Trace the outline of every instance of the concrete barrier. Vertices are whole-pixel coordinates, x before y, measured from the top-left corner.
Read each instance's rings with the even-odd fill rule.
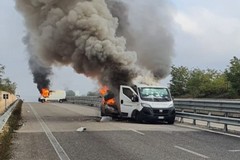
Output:
[[[17,99],[15,95],[9,93],[4,91],[0,91],[0,114],[1,116],[10,105],[11,104]],[[3,99],[3,94],[8,94],[8,99],[6,101],[6,109],[5,106],[5,99]]]

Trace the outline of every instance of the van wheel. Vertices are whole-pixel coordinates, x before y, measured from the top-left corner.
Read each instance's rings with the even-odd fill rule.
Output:
[[[60,98],[59,103],[63,103],[63,100],[61,99]]]
[[[175,120],[175,116],[171,118],[167,121],[168,123],[169,124],[174,124]]]
[[[142,122],[141,121],[140,113],[138,111],[134,111],[132,114],[132,119],[136,121],[138,123]]]
[[[101,112],[101,117],[105,116],[105,112],[104,114],[102,110]]]

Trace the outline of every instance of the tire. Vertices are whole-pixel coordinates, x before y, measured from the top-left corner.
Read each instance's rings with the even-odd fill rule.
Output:
[[[61,99],[60,98],[59,103],[63,103],[63,100]]]
[[[170,124],[174,124],[175,120],[175,117],[176,116],[172,117],[167,121],[169,125]]]
[[[132,119],[136,121],[137,123],[141,123],[142,121],[140,115],[141,114],[137,111],[133,111],[132,115]]]
[[[41,102],[44,103],[45,101],[45,99],[42,99]]]
[[[101,110],[101,117],[106,116]]]
[[[104,106],[101,105],[100,108],[101,117],[104,116],[106,116]]]

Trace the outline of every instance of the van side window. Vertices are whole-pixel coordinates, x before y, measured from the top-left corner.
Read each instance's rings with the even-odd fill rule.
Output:
[[[123,88],[123,94],[126,95],[130,100],[134,94],[131,89],[127,88]]]

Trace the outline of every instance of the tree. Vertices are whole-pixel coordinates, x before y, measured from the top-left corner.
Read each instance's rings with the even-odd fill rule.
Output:
[[[9,78],[4,78],[6,79],[2,79],[1,90],[9,92],[13,94],[15,94],[16,87],[16,83],[12,82],[11,82]]]
[[[173,96],[181,96],[186,94],[187,92],[187,84],[189,80],[189,71],[187,67],[182,66],[178,67],[172,66],[171,73],[172,79],[169,81],[171,82],[170,87],[171,92]]]
[[[227,92],[228,88],[228,83],[225,74],[216,70],[210,69],[205,70],[197,69],[190,70],[186,67],[181,66],[179,67],[172,66],[171,75],[172,77],[170,87],[172,94],[172,95],[180,97],[203,97],[207,98],[214,97],[218,97],[225,96]]]
[[[192,97],[199,97],[200,93],[201,93],[201,89],[205,80],[204,73],[202,70],[198,69],[195,69],[191,71],[190,74],[189,81],[188,79],[187,86],[187,90]]]
[[[2,79],[4,72],[5,67],[4,66],[0,64],[0,85],[2,81]]]
[[[192,97],[203,97],[208,98],[213,97],[217,97],[227,92],[227,82],[225,74],[221,72],[211,69],[203,70],[197,69],[195,69],[191,71],[189,80],[187,85],[187,89],[189,93]]]
[[[75,96],[75,92],[71,90],[67,90],[66,92],[66,96]]]
[[[240,59],[238,59],[238,58],[234,56],[233,59],[230,60],[230,64],[226,70],[225,71],[226,76],[228,81],[230,82],[231,90],[235,92],[236,94],[240,95]]]
[[[2,80],[3,76],[5,67],[4,66],[0,64],[0,90],[3,90],[4,86],[3,85],[3,78]]]
[[[97,91],[89,91],[87,94],[87,96],[99,96],[99,92]]]
[[[4,66],[0,64],[0,90],[6,91],[11,93],[14,94],[15,94],[16,86],[17,86],[16,83],[12,82],[11,82],[9,78],[3,78],[5,68]]]

